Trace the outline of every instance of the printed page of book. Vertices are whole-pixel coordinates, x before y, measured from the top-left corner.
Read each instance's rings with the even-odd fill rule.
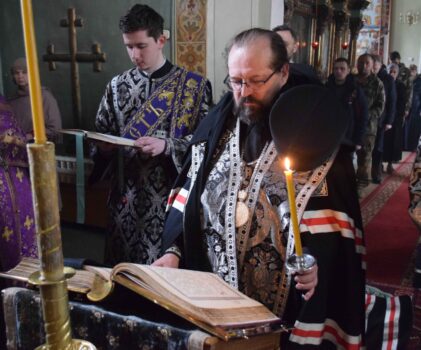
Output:
[[[106,134],[96,132],[92,131],[88,131],[80,129],[62,129],[58,131],[65,134],[68,134],[75,135],[82,134],[88,138],[118,145],[125,146],[131,146],[131,147],[135,146],[134,144],[134,140],[117,136]]]
[[[275,322],[280,319],[271,312],[262,304],[248,297],[230,286],[215,274],[211,273],[180,269],[176,269],[124,263],[116,266],[113,270],[113,274],[124,274],[125,277],[142,286],[147,285],[149,289],[169,300],[173,300],[177,299],[178,304],[182,303],[186,308],[193,309],[198,312],[213,325],[238,325],[255,324],[261,322]],[[127,271],[130,275],[126,275]]]
[[[82,270],[75,270],[75,275],[67,281],[68,289],[71,291],[79,293],[86,294],[90,292],[95,284],[97,289],[101,286],[97,285],[101,282],[105,284],[106,282],[103,278],[99,276],[94,272]],[[40,270],[40,263],[39,259],[24,257],[20,263],[16,266],[10,270],[5,272],[0,272],[0,277],[2,277],[17,280],[23,282],[28,282],[29,276],[33,273]]]
[[[134,144],[134,140],[132,139],[125,138],[112,135],[88,131],[87,133],[87,137],[91,139],[95,139],[101,141],[124,146],[131,146],[131,147],[135,146]]]

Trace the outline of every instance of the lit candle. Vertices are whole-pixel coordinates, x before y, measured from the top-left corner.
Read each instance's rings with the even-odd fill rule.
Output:
[[[284,172],[286,180],[286,184],[287,188],[289,205],[290,209],[290,225],[292,225],[295,247],[295,251],[297,256],[303,256],[302,249],[301,240],[296,208],[295,197],[295,189],[293,179],[293,172],[290,168],[290,160],[287,158],[285,158],[285,166],[286,170]]]
[[[46,144],[46,136],[43,111],[42,99],[37,57],[33,20],[32,5],[31,0],[21,0],[22,17],[26,56],[28,71],[28,78],[29,84],[31,105],[33,124],[35,143],[40,144]]]

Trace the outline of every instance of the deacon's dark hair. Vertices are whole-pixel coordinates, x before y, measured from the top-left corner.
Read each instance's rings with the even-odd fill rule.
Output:
[[[397,59],[399,59],[400,61],[401,57],[399,53],[400,52],[394,51],[390,53],[390,59],[392,62],[396,60]]]
[[[296,40],[297,42],[297,36],[296,32],[289,26],[284,24],[283,25],[279,25],[273,28],[272,31],[276,32],[281,31],[289,31],[291,35],[295,42]]]
[[[252,46],[254,42],[258,39],[265,38],[269,41],[272,53],[272,57],[271,68],[275,71],[280,71],[284,64],[289,62],[285,45],[281,37],[275,32],[268,30],[260,28],[253,28],[244,31],[235,36],[230,43],[227,50],[228,55],[234,46],[241,47]]]
[[[334,62],[334,64],[340,62],[345,62],[349,68],[350,66],[349,60],[343,57],[341,57],[337,58]]]
[[[130,33],[135,32],[139,30],[146,30],[148,35],[156,40],[163,34],[163,25],[164,21],[161,15],[160,15],[154,10],[150,7],[146,5],[140,4],[136,4],[120,19],[119,26],[120,30],[124,33]]]

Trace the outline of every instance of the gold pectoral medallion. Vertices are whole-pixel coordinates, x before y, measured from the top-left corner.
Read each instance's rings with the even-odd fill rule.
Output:
[[[247,192],[243,190],[240,190],[238,194],[238,200],[236,205],[236,209],[235,214],[236,212],[235,222],[235,226],[238,228],[246,224],[249,218],[250,211],[248,207],[245,203],[245,201],[247,197]]]

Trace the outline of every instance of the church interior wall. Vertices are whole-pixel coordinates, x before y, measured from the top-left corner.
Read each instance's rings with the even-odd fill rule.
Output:
[[[207,35],[207,75],[212,84],[214,92],[214,100],[218,101],[219,99],[226,90],[224,86],[223,81],[227,73],[225,52],[227,44],[236,34],[243,30],[253,27],[271,28],[271,18],[272,0],[208,0],[207,4],[208,8]]]
[[[404,15],[409,11],[421,13],[421,0],[392,0],[391,23],[391,30],[390,51],[397,51],[400,53],[402,61],[407,65],[414,64],[418,65],[420,72],[421,60],[421,18],[418,19],[418,23],[410,25],[406,23],[401,23],[400,14]]]

